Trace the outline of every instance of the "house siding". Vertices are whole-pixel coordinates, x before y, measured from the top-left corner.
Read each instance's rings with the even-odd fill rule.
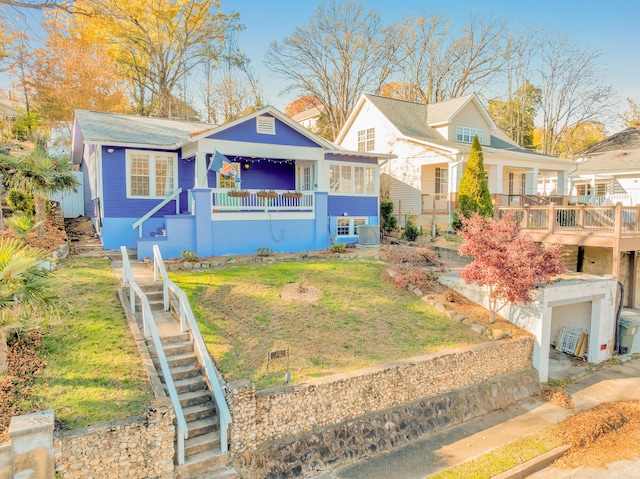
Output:
[[[378,197],[354,196],[330,195],[328,197],[328,214],[331,216],[344,216],[346,212],[348,216],[378,216]]]
[[[385,153],[392,152],[388,145],[397,143],[401,135],[399,131],[392,125],[380,111],[367,101],[363,107],[363,111],[355,118],[353,122],[341,143],[341,147],[354,151],[358,151],[358,131],[374,128],[374,146],[373,151]]]
[[[318,144],[304,136],[294,129],[277,119],[275,121],[275,135],[267,134],[258,134],[256,128],[256,120],[252,119],[241,123],[236,126],[222,132],[211,135],[207,138],[214,139],[247,142],[293,146],[314,147],[318,147]]]
[[[382,182],[389,181],[389,199],[394,203],[394,214],[421,214],[421,193],[420,189],[415,188],[385,173],[382,176]]]
[[[110,154],[106,152],[106,145],[103,149],[102,173],[104,180],[103,193],[104,217],[119,218],[138,218],[144,215],[151,209],[163,200],[158,198],[150,199],[131,199],[126,197],[126,164],[125,155],[126,149],[114,147],[114,151]],[[153,216],[156,217],[161,217],[167,214],[175,214],[176,210],[175,206],[175,202],[170,202]],[[170,150],[147,150],[150,151],[158,151],[175,152]],[[182,160],[178,160],[179,165],[186,162]]]
[[[483,139],[482,144],[486,145],[490,144],[491,133],[489,124],[485,119],[483,115],[474,101],[471,101],[456,115],[452,118],[449,129],[448,141],[456,141],[456,132],[458,126],[471,128],[482,129],[483,131]]]

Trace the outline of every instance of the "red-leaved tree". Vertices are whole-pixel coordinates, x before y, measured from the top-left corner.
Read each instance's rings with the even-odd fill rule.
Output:
[[[463,227],[461,234],[464,241],[459,253],[464,256],[471,256],[474,260],[460,271],[461,278],[466,282],[488,287],[489,291],[489,300],[490,322],[494,323],[496,314],[507,304],[521,302],[527,303],[533,300],[532,292],[536,289],[536,284],[549,282],[553,276],[564,272],[559,246],[544,247],[535,243],[529,236],[522,234],[513,214],[509,213],[499,221],[476,214],[467,219],[461,218]]]

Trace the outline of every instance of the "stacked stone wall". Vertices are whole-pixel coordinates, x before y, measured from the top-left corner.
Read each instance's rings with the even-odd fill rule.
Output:
[[[150,478],[157,479],[174,478],[174,446],[175,428],[173,424],[174,415],[169,399],[153,400],[146,417],[113,422],[67,432],[57,433],[54,439],[56,470],[57,477],[64,479],[121,479],[126,478],[137,479]]]
[[[227,398],[233,418],[230,435],[231,450],[235,452],[254,449],[264,442],[294,435],[317,428],[336,424],[371,413],[399,406],[424,398],[433,397],[486,381],[499,376],[531,368],[533,340],[530,336],[514,340],[506,340],[472,346],[467,349],[419,357],[382,366],[307,382],[299,385],[256,392],[253,385],[247,381],[240,381],[229,384]]]

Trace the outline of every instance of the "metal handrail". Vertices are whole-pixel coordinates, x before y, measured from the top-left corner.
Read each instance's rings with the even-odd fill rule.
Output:
[[[167,272],[158,245],[153,245],[154,259],[154,280],[162,279],[163,285],[164,308],[166,312],[169,308],[169,292],[173,293],[178,302],[180,319],[180,327],[182,332],[190,332],[194,345],[194,349],[200,360],[205,372],[205,379],[209,386],[218,410],[220,421],[220,433],[221,451],[224,453],[228,452],[228,429],[232,419],[222,387],[227,387],[224,380],[212,361],[198,327],[187,297],[183,290],[168,278]]]
[[[179,200],[178,195],[182,192],[181,186],[161,202],[154,207],[150,210],[142,217],[132,224],[132,229],[139,228],[138,236],[142,238],[142,227],[143,223],[147,220],[154,214],[167,204],[175,199],[176,201],[176,214],[180,213],[179,212]]]
[[[178,464],[182,466],[185,462],[185,453],[184,442],[188,437],[188,429],[186,421],[169,367],[155,323],[153,320],[153,314],[146,296],[134,279],[127,251],[125,246],[121,246],[121,250],[123,263],[123,285],[129,285],[129,293],[131,308],[134,313],[135,309],[136,296],[140,299],[142,312],[144,336],[147,338],[151,337],[157,353],[162,372],[164,376],[167,389],[176,417],[177,426]]]

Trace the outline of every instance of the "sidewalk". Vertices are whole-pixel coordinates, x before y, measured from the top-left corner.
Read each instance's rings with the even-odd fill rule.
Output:
[[[385,479],[389,478],[422,479],[438,472],[448,469],[554,424],[575,413],[603,402],[623,400],[640,400],[640,359],[634,359],[583,377],[564,389],[572,396],[575,407],[573,411],[546,403],[534,398],[527,399],[506,409],[426,437],[387,453],[344,466],[333,471],[307,476],[328,479]],[[540,479],[559,476],[536,476]]]

